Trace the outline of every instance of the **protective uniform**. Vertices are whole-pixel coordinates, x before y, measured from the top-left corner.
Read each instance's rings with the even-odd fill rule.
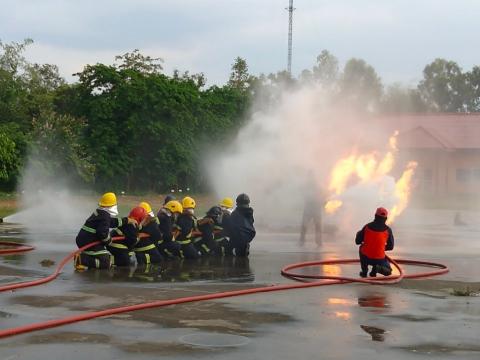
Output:
[[[368,272],[368,266],[371,265],[372,269],[369,275],[375,277],[378,272],[386,276],[390,275],[392,270],[390,264],[385,255],[385,251],[393,250],[394,246],[394,239],[392,231],[390,227],[386,225],[386,222],[388,214],[387,210],[383,208],[378,208],[376,212],[374,221],[366,225],[356,234],[355,243],[360,246],[359,253],[361,268],[360,277],[366,277]]]
[[[140,229],[141,233],[149,235],[148,237],[143,237],[139,239],[134,248],[137,264],[157,264],[162,262],[163,258],[157,248],[158,241],[161,240],[161,234],[158,226],[159,222],[157,217],[154,214],[149,203],[143,202],[138,205],[146,210],[147,218],[143,221],[145,222]]]
[[[194,247],[203,255],[218,255],[222,254],[221,248],[219,250],[219,245],[216,240],[216,233],[218,234],[222,230],[221,226],[222,216],[222,209],[218,206],[214,206],[207,212],[206,216],[198,221],[198,229],[201,234],[193,239]]]
[[[227,197],[222,200],[219,205],[222,210],[222,217],[221,224],[216,225],[215,235],[215,239],[218,245],[215,255],[232,255],[232,248],[230,244],[230,236],[228,231],[229,227],[229,222],[233,207],[234,203],[232,198]]]
[[[176,233],[176,242],[181,245],[180,252],[180,257],[188,259],[196,259],[200,256],[197,250],[193,245],[192,240],[193,232],[197,230],[197,219],[193,214],[195,206],[195,201],[190,197],[185,197],[182,201],[183,213],[179,215],[175,224],[174,225],[174,230]]]
[[[317,185],[312,174],[310,172],[307,183],[305,186],[305,194],[304,207],[302,219],[300,238],[300,246],[305,244],[307,228],[310,223],[313,222],[315,230],[315,242],[319,247],[322,243],[322,212],[324,204],[323,195]]]
[[[110,228],[114,228],[122,225],[122,219],[114,217],[119,214],[116,208],[116,198],[114,193],[106,193],[101,198],[99,202],[99,207],[88,218],[80,230],[76,238],[76,243],[79,248],[100,240],[101,243],[86,250],[75,256],[74,261],[76,270],[81,270],[87,268],[94,268],[103,269],[110,268],[112,259],[110,252],[104,247],[112,241],[109,233]]]
[[[158,228],[161,234],[161,239],[157,242],[157,247],[159,251],[162,256],[169,259],[180,258],[180,250],[181,246],[175,240],[173,236],[173,227],[175,222],[175,218],[183,211],[182,205],[177,201],[169,201],[164,207],[160,209],[157,215],[159,222]]]
[[[131,263],[130,257],[134,254],[133,250],[138,241],[139,230],[147,212],[141,207],[135,207],[130,212],[128,216],[128,221],[112,231],[110,236],[123,236],[125,237],[123,241],[113,242],[106,247],[114,257],[113,265],[118,266],[129,266]]]
[[[232,213],[228,222],[228,232],[230,236],[230,246],[232,253],[236,256],[245,257],[249,255],[249,249],[250,243],[256,235],[256,231],[254,227],[253,209],[249,206],[250,202],[248,195],[244,194],[240,194],[236,200],[237,207]]]

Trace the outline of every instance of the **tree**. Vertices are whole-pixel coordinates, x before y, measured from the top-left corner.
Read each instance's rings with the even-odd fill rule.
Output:
[[[469,96],[469,90],[467,82],[467,76],[463,74],[461,69],[456,62],[438,58],[424,68],[423,73],[423,78],[418,85],[418,89],[423,100],[431,111],[446,112],[460,112],[467,111],[468,105],[464,102]]]
[[[322,50],[322,52],[318,55],[316,59],[317,63],[313,68],[312,73],[314,79],[318,82],[325,86],[329,86],[333,84],[337,81],[338,77],[339,68],[338,63],[338,59],[326,50]]]
[[[114,66],[120,70],[125,70],[127,69],[137,71],[141,73],[147,74],[151,74],[160,73],[163,68],[162,64],[164,59],[160,58],[153,58],[149,56],[145,56],[140,53],[139,49],[136,49],[132,52],[128,52],[124,54],[115,57],[115,61],[119,61],[119,63]]]
[[[7,183],[13,178],[17,175],[19,162],[18,161],[18,155],[15,144],[4,132],[0,131],[0,183]]]
[[[89,183],[93,181],[94,165],[91,158],[89,157],[81,139],[83,129],[86,126],[85,121],[75,118],[69,115],[61,115],[50,111],[41,114],[38,118],[34,119],[33,124],[32,142],[30,147],[32,164],[36,167],[35,172],[45,181],[59,177],[67,177],[72,180],[79,180],[82,182]]]
[[[250,76],[248,70],[248,66],[246,60],[240,57],[237,57],[232,65],[230,77],[228,83],[229,86],[238,90],[242,90],[242,91],[247,89],[249,85],[249,80]]]
[[[385,112],[391,113],[414,112],[423,112],[427,110],[427,106],[423,102],[419,93],[417,89],[411,89],[403,87],[401,84],[397,83],[388,87],[386,92],[382,100],[381,108]]]
[[[34,42],[30,39],[26,39],[21,43],[4,43],[0,41],[0,130],[14,145],[15,152],[11,150],[11,144],[4,139],[3,144],[11,159],[15,156],[15,167],[9,166],[8,184],[3,181],[0,187],[10,190],[14,186],[25,158],[28,153],[28,147],[31,140],[33,125],[33,119],[38,118],[42,112],[52,111],[53,101],[57,88],[65,83],[58,73],[58,69],[55,65],[30,63],[25,58],[23,54],[27,47]]]
[[[206,84],[207,79],[203,73],[191,74],[187,71],[186,71],[181,74],[178,70],[174,70],[173,75],[173,79],[177,80],[178,81],[185,81],[190,82],[199,89],[204,87]]]
[[[466,74],[466,79],[468,86],[468,90],[470,91],[470,95],[467,104],[467,110],[471,112],[476,112],[480,111],[480,66],[474,66],[471,71]]]
[[[352,58],[345,65],[343,73],[339,83],[340,87],[340,100],[354,107],[358,110],[369,111],[376,111],[380,102],[383,90],[383,86],[380,79],[372,66],[367,64],[364,60]]]

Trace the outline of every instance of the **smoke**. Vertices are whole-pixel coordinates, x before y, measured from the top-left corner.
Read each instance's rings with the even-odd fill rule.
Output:
[[[323,203],[333,194],[328,192],[329,175],[336,162],[356,150],[386,150],[391,135],[377,127],[371,125],[367,115],[348,110],[348,106],[335,104],[329,94],[319,87],[306,86],[294,90],[284,91],[276,108],[255,112],[228,149],[208,161],[210,181],[218,197],[235,195],[241,192],[249,193],[255,212],[257,221],[260,225],[277,228],[298,228],[301,222],[302,214],[306,198],[314,198],[318,205],[323,207]],[[338,213],[324,216],[325,221],[341,225],[349,231],[372,219],[376,206],[391,206],[395,201],[393,194],[394,180],[391,176],[383,176],[379,181],[352,186],[340,197],[344,205]],[[262,108],[262,104],[258,104],[253,108]]]
[[[30,154],[23,172],[18,188],[21,195],[20,207],[22,210],[6,218],[5,221],[21,224],[25,226],[29,233],[34,234],[72,234],[76,232],[79,226],[92,210],[88,202],[87,198],[83,199],[69,189],[74,189],[77,187],[68,181],[68,177],[64,174],[58,174],[54,178],[50,175],[48,169],[44,166],[48,165],[48,159],[43,159],[34,154]]]

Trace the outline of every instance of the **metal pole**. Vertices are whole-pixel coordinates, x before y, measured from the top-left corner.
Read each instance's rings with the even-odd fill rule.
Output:
[[[290,75],[291,74],[292,56],[292,47],[293,19],[293,11],[295,10],[293,6],[293,0],[289,0],[289,7],[285,10],[288,10],[289,14],[289,18],[288,39],[288,49],[287,70]]]

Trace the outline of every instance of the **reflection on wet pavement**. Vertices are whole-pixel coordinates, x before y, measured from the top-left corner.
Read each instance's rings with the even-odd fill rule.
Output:
[[[476,345],[480,328],[480,298],[452,296],[452,289],[480,289],[477,279],[477,258],[471,254],[454,257],[450,252],[431,254],[433,240],[425,233],[423,238],[405,239],[401,232],[397,232],[400,246],[397,257],[446,262],[453,270],[446,277],[423,280],[408,280],[394,286],[376,286],[353,284],[262,294],[125,313],[6,339],[0,342],[0,358],[13,359],[64,358],[67,353],[70,360],[78,360],[86,358],[129,359],[176,358],[180,359],[213,358],[274,360],[295,358],[310,359],[375,359],[379,352],[392,359],[416,360],[420,354],[442,355],[446,359],[479,359],[480,346]],[[280,276],[279,271],[285,264],[337,257],[346,258],[358,256],[350,238],[327,239],[321,248],[296,248],[295,234],[258,234],[250,259],[225,258],[203,259],[199,261],[167,262],[160,266],[117,268],[107,271],[90,270],[77,274],[70,263],[57,280],[47,285],[1,294],[0,303],[2,329],[86,312],[151,301],[263,286],[267,284],[291,282]],[[40,261],[47,259],[58,263],[74,246],[73,241],[65,236],[37,237],[29,234],[28,241],[37,247],[36,251],[18,256],[0,258],[0,283],[43,277],[53,269],[42,267]],[[358,275],[357,266],[337,266],[307,269],[312,273]],[[429,252],[404,255],[408,241],[415,245],[424,240]],[[440,238],[443,248],[449,243],[458,250],[446,234]],[[233,340],[245,338],[251,341],[241,346]],[[223,344],[228,344],[232,339],[232,347],[219,347]],[[407,271],[422,271],[407,266]],[[471,233],[467,240],[479,235]],[[437,234],[441,230],[431,229]]]
[[[138,266],[113,268],[109,270],[101,270],[91,269],[81,272],[77,272],[77,275],[82,277],[84,281],[93,282],[110,282],[114,281],[129,282],[180,282],[203,281],[213,281],[217,282],[222,281],[241,283],[254,281],[254,275],[252,270],[249,265],[249,258],[244,258],[227,257],[223,258],[204,258],[196,260],[182,260],[165,262],[160,265]]]
[[[480,353],[480,346],[476,344],[463,344],[459,343],[455,344],[435,343],[424,343],[422,344],[399,347],[398,348],[412,352],[420,354],[435,355],[441,355],[445,354],[456,355],[455,358],[456,359],[462,358],[462,354],[473,352],[474,353]],[[480,356],[480,354],[475,354],[477,360]]]
[[[371,335],[373,341],[378,341],[382,342],[386,339],[384,338],[385,330],[383,329],[377,328],[377,327],[362,325],[359,326],[366,332]]]
[[[358,304],[361,308],[362,307],[386,308],[390,306],[389,305],[386,301],[385,295],[374,295],[370,296],[360,297],[358,299]]]

